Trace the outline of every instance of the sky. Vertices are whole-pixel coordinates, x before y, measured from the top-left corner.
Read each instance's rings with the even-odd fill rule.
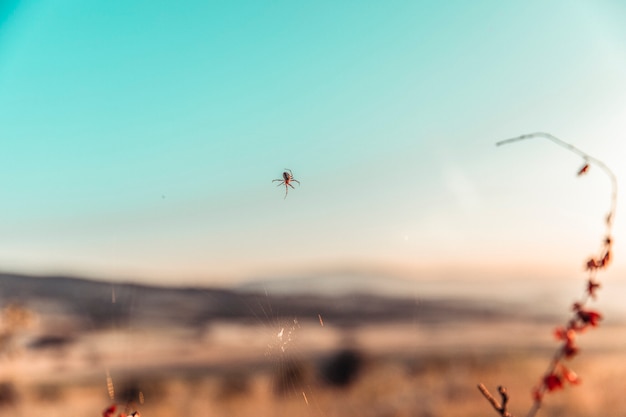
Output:
[[[406,277],[568,278],[581,276],[584,260],[599,250],[610,196],[610,181],[594,166],[585,177],[576,177],[582,159],[542,138],[496,148],[496,141],[536,131],[549,132],[607,163],[626,184],[626,5],[619,1],[384,1],[186,1],[174,8],[166,1],[0,0],[0,270],[8,272],[75,275],[161,284],[228,285],[267,278],[343,272],[394,274]],[[615,227],[615,263],[608,274],[616,279],[626,271],[624,210],[618,205]],[[284,199],[284,188],[272,183],[288,167],[299,182]]]

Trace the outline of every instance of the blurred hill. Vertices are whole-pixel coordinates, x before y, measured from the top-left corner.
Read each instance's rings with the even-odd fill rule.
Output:
[[[109,282],[61,276],[39,277],[4,273],[0,275],[0,306],[10,303],[18,303],[36,312],[43,318],[62,316],[72,318],[84,329],[100,329],[115,326],[201,326],[213,321],[231,321],[256,323],[260,320],[276,319],[286,317],[317,321],[322,314],[325,322],[339,326],[355,326],[361,323],[410,321],[431,324],[452,321],[511,319],[522,316],[521,310],[513,304],[483,299],[428,295],[420,296],[406,292],[401,296],[383,293],[377,294],[375,285],[370,285],[370,291],[362,290],[358,293],[348,291],[322,292],[302,289],[297,293],[286,291],[273,291],[271,287],[242,286],[236,289],[202,288],[176,288]],[[534,319],[542,318],[535,310]]]

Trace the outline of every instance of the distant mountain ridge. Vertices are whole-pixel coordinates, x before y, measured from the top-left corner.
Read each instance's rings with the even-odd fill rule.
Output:
[[[146,326],[157,325],[196,326],[219,320],[233,320],[258,324],[259,320],[274,320],[280,317],[296,317],[300,320],[318,320],[318,315],[323,315],[325,322],[341,325],[357,325],[361,323],[376,321],[401,321],[406,320],[434,323],[450,320],[466,320],[504,318],[516,314],[505,306],[492,303],[441,297],[418,297],[406,291],[402,297],[367,291],[356,293],[347,290],[324,293],[304,289],[298,295],[290,291],[276,292],[263,284],[259,287],[243,286],[235,290],[228,289],[183,287],[179,288],[163,287],[129,283],[117,283],[62,276],[38,277],[5,273],[0,275],[0,306],[10,302],[20,303],[42,315],[65,315],[75,317],[87,330],[113,326]]]

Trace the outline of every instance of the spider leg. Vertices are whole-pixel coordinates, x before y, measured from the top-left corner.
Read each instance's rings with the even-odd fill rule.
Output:
[[[278,181],[282,182],[284,180],[280,179],[275,179],[271,181],[273,182]]]
[[[295,189],[295,186],[294,188],[292,184],[286,184],[289,186],[293,189]]]
[[[289,184],[285,183],[286,191],[284,198],[285,200],[286,198],[288,193],[288,189],[287,185]]]
[[[298,183],[300,186],[300,182],[297,180],[292,178],[291,181]]]
[[[285,182],[280,182],[282,183],[277,184],[277,187],[279,187],[285,184],[283,183]]]

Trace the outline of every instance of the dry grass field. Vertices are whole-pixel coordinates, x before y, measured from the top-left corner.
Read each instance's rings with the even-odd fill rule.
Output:
[[[555,343],[551,338],[552,324],[534,321],[450,322],[425,325],[414,323],[384,323],[342,328],[320,322],[282,319],[258,325],[246,325],[232,322],[216,323],[203,329],[167,327],[159,329],[112,329],[82,334],[65,342],[53,341],[24,349],[2,359],[0,394],[0,415],[15,416],[79,417],[100,415],[111,402],[107,388],[107,372],[111,378],[116,403],[140,411],[143,417],[187,416],[272,417],[291,416],[360,417],[485,416],[494,413],[475,387],[482,381],[492,390],[499,384],[507,385],[511,396],[510,411],[522,415],[531,403],[530,390],[545,369]],[[626,415],[626,403],[623,399],[626,388],[626,327],[616,324],[593,329],[594,337],[580,339],[584,353],[571,364],[583,381],[582,385],[549,394],[542,412],[546,416]]]

